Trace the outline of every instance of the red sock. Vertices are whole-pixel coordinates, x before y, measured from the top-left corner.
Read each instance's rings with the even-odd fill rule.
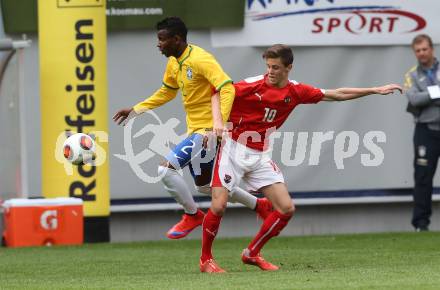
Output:
[[[209,208],[207,213],[204,218],[202,226],[203,230],[202,235],[202,248],[201,259],[202,263],[209,259],[213,259],[212,252],[212,245],[218,231],[222,217],[214,214]]]
[[[279,212],[275,210],[266,218],[259,231],[255,237],[249,245],[248,248],[252,257],[258,255],[262,247],[273,237],[277,236],[281,231],[287,224],[291,217],[291,215],[286,215]]]

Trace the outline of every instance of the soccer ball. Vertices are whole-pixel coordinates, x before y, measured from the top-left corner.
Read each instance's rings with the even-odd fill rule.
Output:
[[[88,135],[81,133],[77,133],[68,137],[65,141],[63,145],[63,153],[65,158],[71,163],[75,165],[90,164],[95,158],[95,154],[96,146],[94,140]]]

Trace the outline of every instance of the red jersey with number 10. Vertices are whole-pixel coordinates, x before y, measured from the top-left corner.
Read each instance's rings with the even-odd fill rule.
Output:
[[[322,100],[324,96],[324,91],[314,87],[294,81],[290,81],[285,87],[281,88],[274,87],[266,83],[267,75],[261,75],[252,78],[248,78],[235,84],[235,97],[229,120],[233,124],[232,133],[232,139],[253,149],[260,151],[268,150],[268,143],[270,134],[280,127],[285,121],[296,106],[300,104],[316,103]]]

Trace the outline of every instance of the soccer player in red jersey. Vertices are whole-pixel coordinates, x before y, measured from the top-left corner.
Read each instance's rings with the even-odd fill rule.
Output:
[[[308,85],[289,80],[288,76],[292,68],[293,58],[293,53],[291,49],[284,45],[277,44],[266,50],[263,55],[267,66],[266,74],[241,81],[235,84],[235,99],[229,119],[233,126],[229,136],[224,137],[215,165],[212,183],[212,204],[203,221],[202,250],[200,261],[200,272],[217,273],[225,272],[215,261],[212,254],[212,245],[219,228],[220,222],[226,208],[229,192],[242,181],[249,191],[256,191],[261,192],[272,202],[274,210],[265,220],[256,236],[242,253],[242,263],[258,266],[263,270],[271,271],[278,270],[279,267],[264,260],[260,254],[262,247],[273,237],[277,236],[286,225],[294,213],[295,207],[284,182],[283,175],[268,154],[269,136],[281,126],[295,107],[300,104],[317,103],[321,101],[345,101],[373,94],[387,95],[397,90],[401,92],[401,86],[394,84],[369,88],[344,88],[324,90]],[[222,122],[221,116],[214,116],[217,122]],[[213,98],[213,103],[218,102],[218,98]]]

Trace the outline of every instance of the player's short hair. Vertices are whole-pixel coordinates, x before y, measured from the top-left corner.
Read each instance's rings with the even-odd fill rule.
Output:
[[[169,35],[169,36],[173,36],[178,35],[186,42],[187,36],[187,28],[185,24],[181,18],[177,17],[168,17],[156,23],[156,27],[157,31],[162,30],[164,29],[168,31]]]
[[[419,44],[424,41],[427,41],[428,43],[431,48],[433,47],[433,43],[431,37],[429,35],[425,34],[420,34],[416,36],[415,36],[412,42],[412,47],[413,47],[417,44]]]
[[[287,66],[293,63],[294,57],[293,52],[291,48],[285,45],[281,44],[275,44],[268,48],[262,55],[264,59],[271,58],[280,58],[282,63],[286,66]]]

